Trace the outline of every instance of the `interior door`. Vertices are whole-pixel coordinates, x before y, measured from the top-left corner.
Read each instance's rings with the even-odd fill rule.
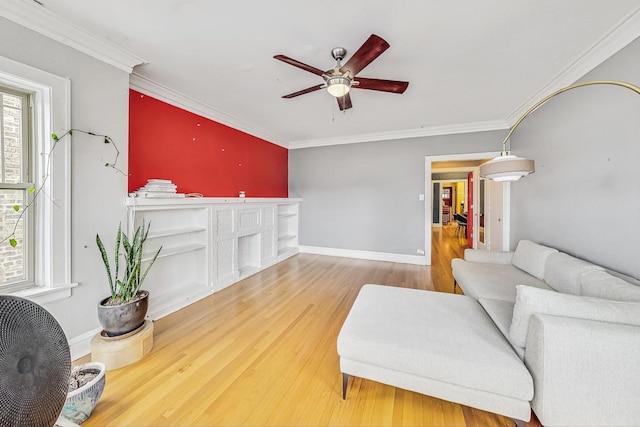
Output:
[[[436,182],[433,182],[432,201],[432,225],[441,225],[441,218],[440,213],[441,209],[440,194],[440,183]]]
[[[488,180],[484,178],[479,178],[477,183],[478,187],[478,196],[474,205],[476,213],[478,217],[478,223],[475,229],[477,237],[477,249],[489,249],[488,238],[488,232],[489,232],[486,221],[490,212],[489,189],[487,184]]]
[[[473,248],[473,237],[474,209],[473,186],[473,172],[469,172],[467,178],[467,204],[468,208],[467,217],[467,240],[469,248]]]
[[[487,242],[489,246],[488,249],[500,251],[504,250],[503,233],[504,197],[503,199],[504,184],[490,180],[487,180],[488,188],[488,198],[489,202],[488,213],[488,221],[485,219],[485,227],[488,227]]]

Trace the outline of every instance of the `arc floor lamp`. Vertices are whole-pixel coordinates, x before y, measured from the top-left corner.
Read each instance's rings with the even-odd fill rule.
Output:
[[[526,176],[535,171],[534,161],[529,159],[522,158],[512,155],[507,150],[507,143],[512,134],[522,121],[530,114],[552,98],[561,93],[580,87],[592,85],[614,85],[624,87],[633,91],[640,95],[640,87],[626,82],[609,80],[597,80],[578,83],[565,87],[554,92],[539,101],[526,111],[515,123],[510,129],[502,143],[502,150],[499,156],[480,166],[480,176],[499,182],[516,181],[522,177]]]

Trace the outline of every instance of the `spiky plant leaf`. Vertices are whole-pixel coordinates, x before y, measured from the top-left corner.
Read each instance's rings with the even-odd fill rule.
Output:
[[[98,234],[96,234],[96,242],[99,249],[100,250],[107,274],[112,299],[115,299],[116,295],[116,289],[114,285],[114,281],[112,277],[109,261],[104,245],[101,240]],[[117,256],[116,258],[116,265],[117,263]],[[116,276],[116,282],[117,280],[117,274]]]

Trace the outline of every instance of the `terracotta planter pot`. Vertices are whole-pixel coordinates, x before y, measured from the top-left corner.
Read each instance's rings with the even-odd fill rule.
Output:
[[[103,304],[111,298],[107,297],[98,304],[98,317],[101,325],[106,334],[111,337],[122,335],[132,331],[142,326],[144,322],[148,307],[148,299],[149,295],[148,291],[139,291],[140,298],[123,304],[112,306],[107,306]]]

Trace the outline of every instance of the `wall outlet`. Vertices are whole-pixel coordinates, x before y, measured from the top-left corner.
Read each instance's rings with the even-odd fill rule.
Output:
[[[426,252],[422,249],[417,249],[417,253],[421,255],[424,255],[425,253]]]

